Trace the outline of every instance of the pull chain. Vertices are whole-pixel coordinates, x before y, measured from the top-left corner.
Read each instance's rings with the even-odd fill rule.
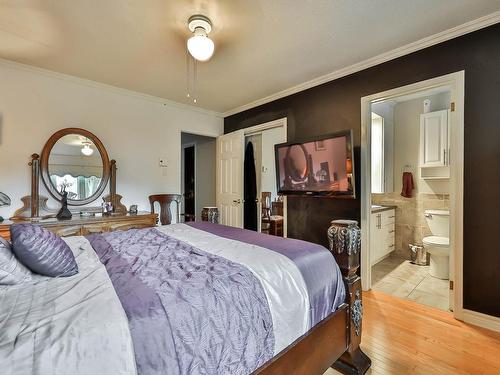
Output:
[[[190,54],[186,50],[186,98],[192,98],[194,103],[197,103],[197,89],[198,63],[196,59],[192,58]]]
[[[197,103],[197,77],[198,63],[196,59],[193,59],[194,66],[193,67],[193,97],[194,95],[193,102],[196,103]]]
[[[190,98],[190,90],[191,86],[190,77],[190,56],[188,51],[186,51],[186,94],[187,98]]]

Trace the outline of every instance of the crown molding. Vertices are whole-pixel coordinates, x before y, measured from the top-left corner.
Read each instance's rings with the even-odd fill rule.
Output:
[[[472,32],[495,24],[500,22],[500,10],[490,14],[438,33],[376,56],[352,65],[332,72],[303,83],[249,103],[224,112],[222,116],[227,117],[235,114],[258,106],[305,90],[334,80],[366,69],[397,58],[417,51],[446,41]]]
[[[219,117],[223,117],[222,113],[205,109],[159,97],[142,93],[95,81],[61,73],[14,61],[0,58],[0,66],[4,66],[10,68],[20,70],[53,78],[58,79],[75,84],[103,90],[117,94],[147,101],[196,112],[203,114]]]

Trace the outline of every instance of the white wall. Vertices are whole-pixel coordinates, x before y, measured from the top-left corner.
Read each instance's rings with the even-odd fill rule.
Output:
[[[401,192],[402,186],[402,170],[405,165],[411,165],[413,168],[414,181],[416,186],[415,193],[441,193],[445,194],[450,192],[449,180],[424,180],[419,178],[420,173],[418,168],[419,162],[420,117],[423,112],[423,101],[427,98],[431,100],[431,111],[436,111],[450,108],[450,93],[444,93],[411,100],[399,103],[394,107],[394,192]]]
[[[123,195],[124,205],[137,204],[141,210],[149,210],[148,195],[155,193],[181,193],[181,130],[211,136],[219,136],[223,131],[223,119],[215,114],[151,97],[91,82],[68,77],[8,62],[0,61],[0,190],[12,198],[12,206],[0,208],[0,216],[9,217],[21,205],[20,198],[30,193],[30,170],[27,164],[32,153],[40,153],[44,144],[55,131],[68,127],[79,127],[87,129],[97,135],[105,146],[111,159],[117,160],[117,193]],[[168,168],[159,168],[159,157],[167,159]],[[40,194],[49,196],[42,184]]]

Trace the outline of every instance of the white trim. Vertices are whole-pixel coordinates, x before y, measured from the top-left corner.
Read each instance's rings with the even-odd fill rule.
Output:
[[[76,84],[103,90],[117,94],[136,98],[182,109],[223,118],[222,113],[174,101],[167,99],[130,90],[99,82],[53,71],[13,61],[1,58],[0,59],[0,65],[5,66],[9,68],[26,71],[32,73],[58,79]]]
[[[226,117],[293,94],[322,84],[363,70],[397,58],[469,33],[495,24],[500,22],[500,11],[498,11],[441,32],[424,38],[406,45],[381,54],[363,61],[335,71],[268,96],[224,112],[222,116]]]
[[[371,184],[370,161],[371,148],[370,141],[371,103],[406,95],[442,86],[448,87],[451,92],[451,101],[455,103],[455,111],[451,113],[451,169],[450,183],[451,187],[450,213],[452,219],[450,223],[450,247],[454,252],[451,258],[454,265],[452,275],[454,279],[453,312],[455,318],[463,320],[463,198],[464,138],[464,99],[465,77],[464,70],[454,73],[408,85],[361,98],[361,177],[363,182],[361,186],[361,217],[362,239],[361,262],[361,274],[363,290],[369,290],[371,286],[371,272],[369,248],[369,236],[371,205]]]
[[[480,327],[488,329],[493,331],[500,332],[500,318],[465,309],[463,309],[463,321],[466,323],[472,324]]]
[[[275,128],[282,127],[283,126],[287,131],[287,117],[284,117],[279,119],[260,124],[243,129],[244,131],[245,136],[248,136],[260,133],[265,130],[267,130]]]

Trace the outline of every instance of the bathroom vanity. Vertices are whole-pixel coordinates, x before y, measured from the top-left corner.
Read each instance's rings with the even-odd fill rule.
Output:
[[[371,266],[379,262],[388,256],[391,252],[395,250],[395,207],[391,206],[381,206],[373,205],[371,210],[370,227],[370,254]]]

